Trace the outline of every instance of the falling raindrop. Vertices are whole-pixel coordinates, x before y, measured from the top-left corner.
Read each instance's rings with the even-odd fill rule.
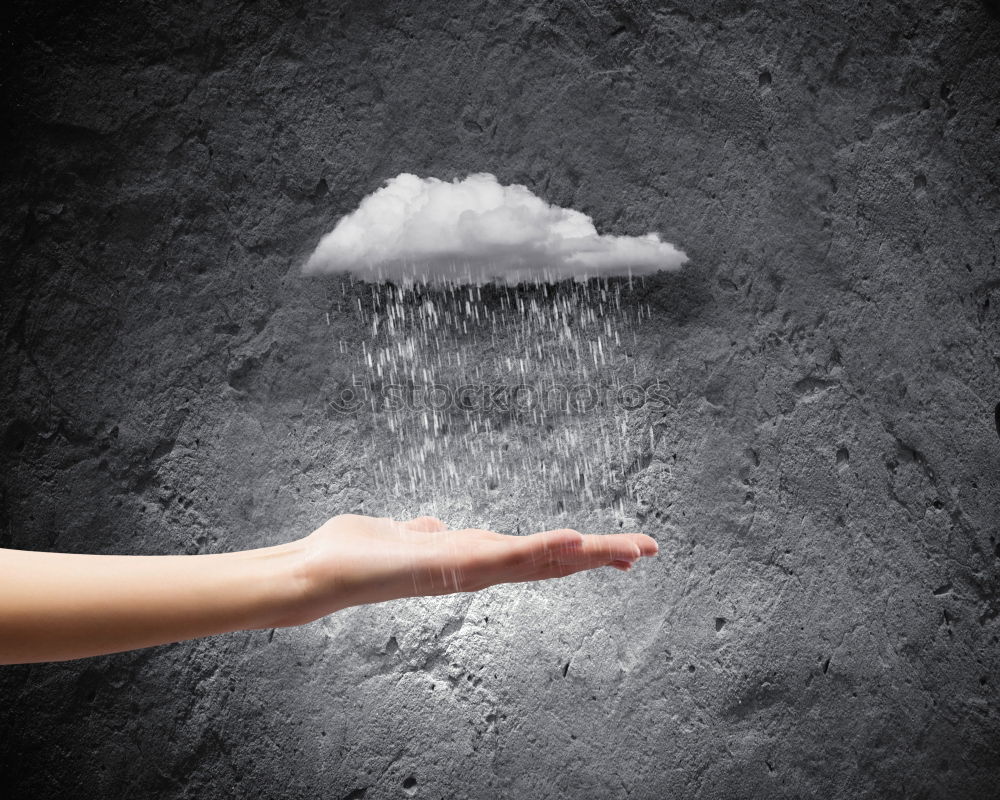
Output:
[[[553,507],[563,511],[612,506],[633,499],[631,464],[656,447],[649,407],[627,407],[618,401],[624,385],[644,385],[647,367],[638,356],[639,331],[651,316],[650,304],[641,301],[642,279],[630,279],[503,286],[351,284],[344,290],[356,293],[357,344],[337,339],[337,359],[354,357],[355,383],[363,387],[370,401],[363,406],[373,430],[389,431],[390,436],[372,438],[392,445],[377,447],[371,474],[375,491],[418,505],[422,497],[528,490],[549,495]]]

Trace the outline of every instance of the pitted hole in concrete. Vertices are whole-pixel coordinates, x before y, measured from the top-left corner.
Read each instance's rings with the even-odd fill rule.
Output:
[[[922,173],[918,173],[914,176],[913,183],[913,187],[916,192],[921,193],[925,191],[927,186],[927,177]]]
[[[758,83],[760,90],[769,90],[772,83],[772,76],[769,70],[763,70],[759,75]]]
[[[715,629],[717,633],[721,632],[724,628],[728,620],[724,617],[715,617]]]
[[[324,198],[329,191],[329,187],[325,179],[321,178],[316,184],[309,197],[313,200],[318,200]]]
[[[836,463],[839,471],[843,471],[849,467],[849,450],[845,447],[840,447],[836,452]]]
[[[417,790],[417,780],[415,776],[411,774],[403,781],[402,785],[405,793],[410,796],[415,795]]]

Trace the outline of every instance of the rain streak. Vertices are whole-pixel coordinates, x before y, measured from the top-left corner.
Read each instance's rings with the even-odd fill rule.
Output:
[[[345,285],[338,306],[358,323],[358,339],[337,341],[338,357],[353,362],[350,382],[331,403],[339,413],[363,416],[393,444],[373,457],[373,488],[401,500],[435,494],[499,492],[527,482],[550,497],[554,513],[599,507],[623,510],[632,496],[630,478],[653,448],[655,415],[668,400],[664,388],[651,379],[647,359],[637,353],[638,330],[652,312],[648,304],[637,301],[641,279],[607,279],[509,286],[417,284],[405,287],[354,281]]]

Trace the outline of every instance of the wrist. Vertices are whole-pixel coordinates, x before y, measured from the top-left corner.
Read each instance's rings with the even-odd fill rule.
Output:
[[[264,629],[299,625],[312,620],[309,614],[310,582],[308,576],[308,548],[304,541],[298,540],[293,542],[248,552],[252,559],[252,572],[261,597],[253,628]]]

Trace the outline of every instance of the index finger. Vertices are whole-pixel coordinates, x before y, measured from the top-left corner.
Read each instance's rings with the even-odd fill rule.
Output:
[[[588,534],[584,536],[584,540],[581,550],[581,556],[588,558],[599,558],[603,557],[610,561],[615,560],[634,560],[643,556],[653,556],[657,554],[659,549],[656,541],[650,536],[639,533],[618,533],[616,534]]]
[[[621,533],[617,534],[596,535],[595,538],[599,540],[620,538],[629,541],[638,547],[641,556],[651,557],[658,554],[659,548],[658,544],[655,539],[645,534],[639,533]]]

